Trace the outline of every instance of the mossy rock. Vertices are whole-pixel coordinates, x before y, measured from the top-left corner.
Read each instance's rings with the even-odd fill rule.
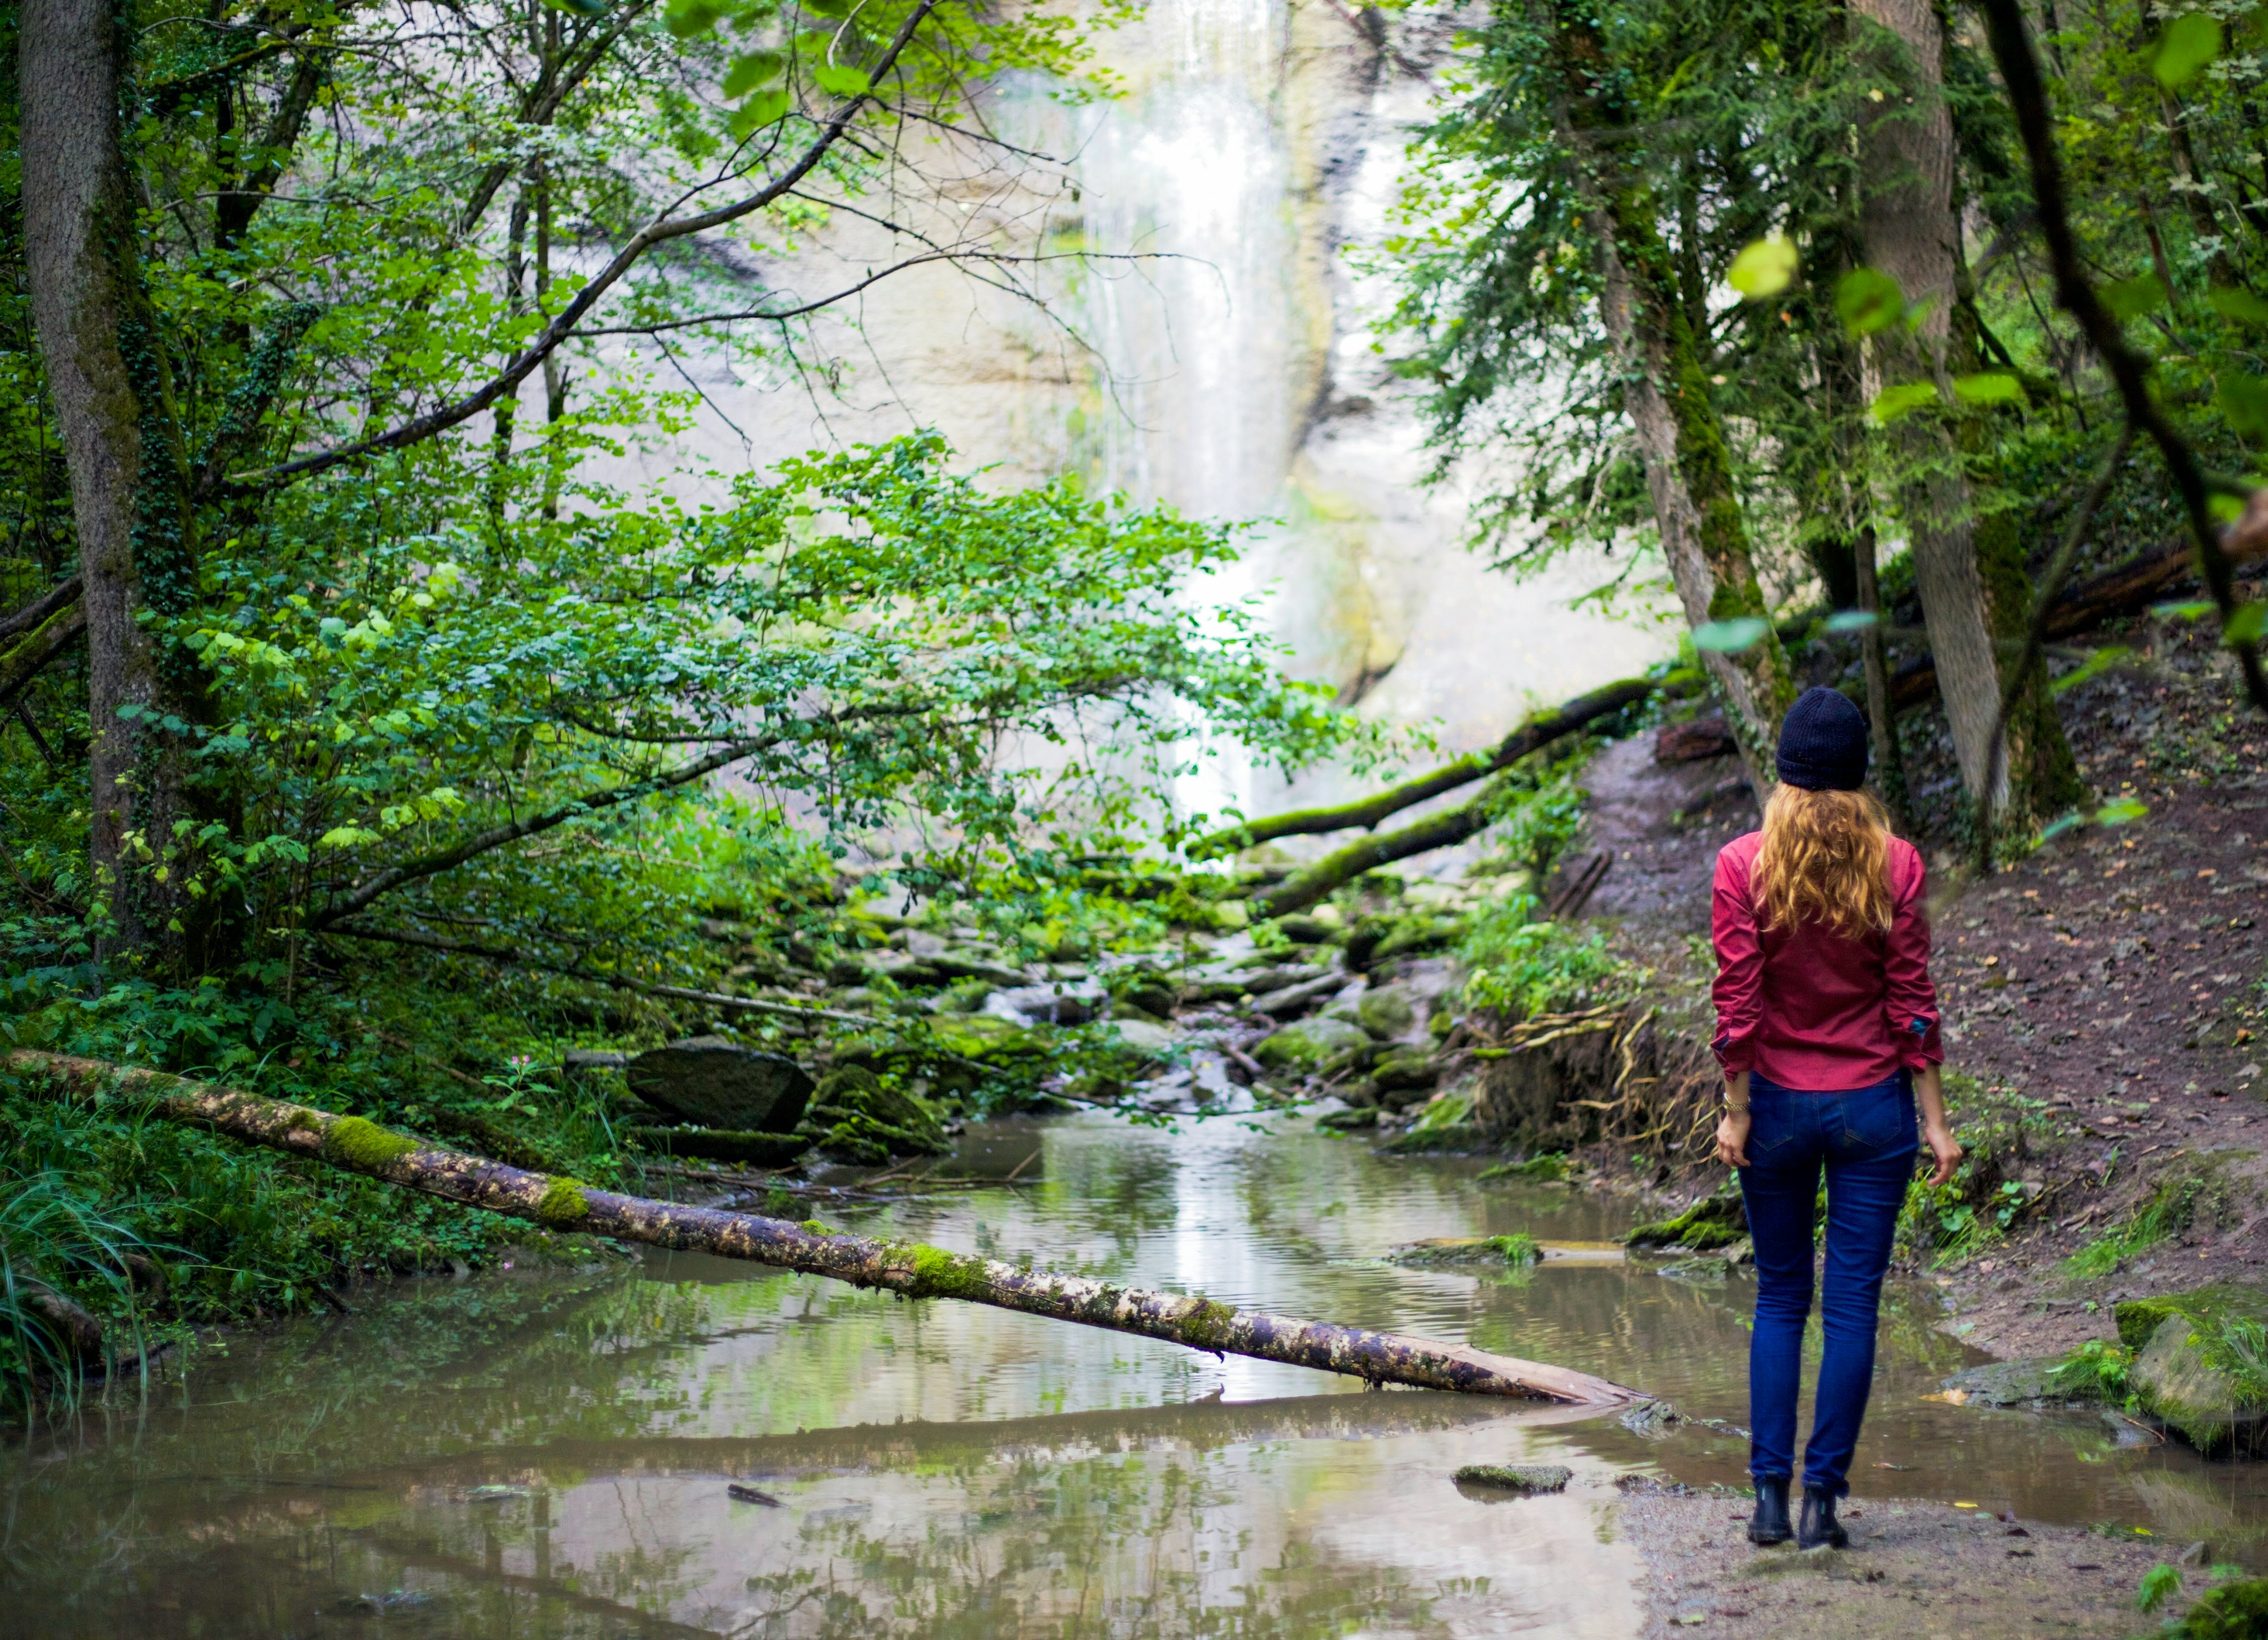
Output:
[[[1395,1155],[1432,1154],[1469,1154],[1491,1149],[1494,1142],[1491,1136],[1471,1123],[1450,1123],[1430,1128],[1416,1128],[1377,1148],[1383,1153]]]
[[[1316,1127],[1324,1131],[1343,1133],[1375,1129],[1381,1114],[1374,1105],[1329,1112],[1316,1119]]]
[[[989,1064],[1005,1063],[1044,1054],[1046,1046],[1034,1031],[990,1014],[938,1016],[932,1024],[932,1033],[940,1048],[946,1052]]]
[[[1269,1069],[1310,1072],[1343,1057],[1366,1057],[1372,1048],[1371,1037],[1356,1024],[1327,1017],[1300,1020],[1263,1037],[1251,1050],[1254,1058]]]
[[[1562,1492],[1572,1478],[1572,1470],[1561,1465],[1492,1465],[1478,1464],[1464,1466],[1454,1472],[1454,1480],[1459,1486],[1507,1491],[1530,1496]]]
[[[2212,1325],[2178,1313],[2166,1317],[2128,1368],[2127,1382],[2140,1407],[2209,1455],[2234,1449],[2249,1452],[2257,1451],[2268,1429],[2268,1406],[2247,1398],[2235,1379],[2207,1361],[2202,1327]]]
[[[1381,1040],[1394,1040],[1406,1035],[1416,1023],[1416,1012],[1407,995],[1397,989],[1366,989],[1354,1003],[1357,1022],[1373,1036]]]
[[[814,1083],[808,1073],[792,1059],[746,1048],[719,1036],[683,1039],[636,1056],[623,1069],[630,1090],[644,1102],[683,1122],[733,1130],[792,1132],[802,1118]]]
[[[1517,1180],[1544,1183],[1564,1182],[1572,1176],[1572,1170],[1565,1154],[1554,1152],[1489,1167],[1477,1176],[1480,1181]]]
[[[1411,1048],[1396,1048],[1374,1062],[1372,1077],[1381,1093],[1430,1089],[1438,1084],[1442,1069],[1425,1049]]]
[[[643,1126],[623,1129],[624,1135],[648,1150],[680,1156],[731,1161],[758,1166],[784,1166],[810,1149],[814,1142],[810,1133],[782,1134],[756,1131]]]
[[[1744,1204],[1736,1187],[1696,1201],[1677,1217],[1634,1227],[1624,1238],[1625,1246],[1636,1247],[1681,1248],[1692,1251],[1704,1251],[1728,1246],[1748,1236]]]
[[[1430,1239],[1395,1248],[1388,1254],[1388,1261],[1413,1268],[1527,1268],[1541,1261],[1543,1252],[1539,1243],[1523,1232],[1483,1238]]]
[[[951,1147],[939,1116],[924,1100],[903,1090],[887,1086],[864,1067],[845,1066],[830,1072],[815,1089],[803,1136],[835,1158],[860,1166],[878,1166],[901,1156],[946,1153]]]
[[[1329,944],[1344,937],[1345,930],[1343,926],[1312,915],[1293,914],[1276,919],[1271,926],[1287,940],[1295,945],[1315,945]]]
[[[2079,1404],[2077,1398],[2058,1391],[2053,1374],[2063,1357],[2047,1357],[1988,1362],[1955,1373],[1942,1381],[1943,1389],[1962,1394],[1965,1404],[1992,1408],[2020,1407],[2036,1409]]]
[[[2217,1283],[2183,1292],[2123,1301],[2113,1307],[2120,1340],[2128,1349],[2139,1350],[2150,1342],[2167,1319],[2176,1314],[2207,1321],[2243,1319],[2268,1321],[2268,1291],[2238,1283]]]

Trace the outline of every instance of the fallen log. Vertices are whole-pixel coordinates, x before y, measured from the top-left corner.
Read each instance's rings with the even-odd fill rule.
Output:
[[[1485,827],[1496,818],[1495,801],[1499,787],[1493,781],[1469,803],[1441,812],[1395,832],[1357,840],[1282,881],[1249,897],[1249,915],[1256,920],[1284,916],[1317,902],[1361,874],[1406,857],[1462,842]]]
[[[1291,835],[1321,834],[1357,827],[1373,828],[1395,813],[1498,772],[1526,756],[1606,717],[1658,694],[1691,694],[1698,683],[1639,678],[1616,682],[1535,717],[1491,748],[1469,755],[1426,774],[1354,803],[1263,818],[1219,830],[1189,845],[1191,858],[1211,857]]]
[[[1641,1394],[1589,1374],[1412,1337],[1300,1320],[1188,1296],[1155,1292],[959,1254],[919,1243],[883,1241],[753,1215],[640,1198],[434,1146],[359,1117],[342,1116],[233,1088],[81,1057],[19,1048],[0,1055],[0,1070],[35,1078],[78,1100],[130,1098],[165,1119],[206,1126],[230,1137],[553,1229],[715,1254],[887,1290],[913,1299],[947,1298],[1163,1340],[1218,1355],[1228,1353],[1416,1386],[1602,1408],[1645,1401]]]

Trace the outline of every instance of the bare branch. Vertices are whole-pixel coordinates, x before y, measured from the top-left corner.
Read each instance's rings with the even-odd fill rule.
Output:
[[[600,299],[656,246],[728,224],[770,205],[813,172],[870,98],[862,93],[845,99],[807,147],[783,173],[743,200],[687,217],[658,218],[640,232],[585,285],[534,341],[503,372],[470,394],[379,436],[306,456],[231,481],[236,491],[272,489],[357,459],[416,445],[471,419],[519,386],[578,327]],[[919,0],[871,73],[878,79],[887,73],[941,0]]]
[[[2210,514],[2209,484],[2191,448],[2148,390],[2149,362],[2130,347],[2117,321],[2103,306],[2087,275],[2068,215],[2064,180],[2049,104],[2018,0],[1982,0],[1990,40],[2026,148],[2042,232],[2055,274],[2058,303],[2076,320],[2117,386],[2129,425],[2146,432],[2156,445],[2184,504],[2205,581],[2225,625],[2237,612],[2232,566]],[[2264,677],[2257,643],[2248,640],[2231,640],[2254,705],[2268,712],[2268,677]]]
[[[777,734],[768,733],[732,742],[667,774],[585,795],[552,809],[482,832],[438,853],[388,868],[323,908],[306,925],[310,931],[321,931],[404,885],[448,871],[480,855],[581,817],[635,802],[688,783],[776,743]]]

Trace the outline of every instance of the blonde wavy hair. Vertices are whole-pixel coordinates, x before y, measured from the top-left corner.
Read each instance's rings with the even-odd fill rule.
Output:
[[[1774,930],[1793,929],[1808,921],[1846,938],[1889,930],[1894,909],[1888,871],[1889,825],[1884,808],[1865,791],[1807,790],[1782,783],[1774,788],[1764,810],[1762,843],[1752,870],[1751,891],[1761,926]]]

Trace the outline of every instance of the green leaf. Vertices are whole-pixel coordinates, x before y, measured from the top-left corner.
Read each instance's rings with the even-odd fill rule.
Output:
[[[1876,613],[1857,610],[1843,610],[1831,614],[1825,623],[1825,630],[1830,633],[1840,633],[1867,630],[1879,624],[1880,617]]]
[[[730,118],[728,128],[735,137],[745,139],[762,129],[776,123],[785,115],[790,106],[790,95],[783,89],[775,89],[757,93]]]
[[[2207,293],[2207,302],[2225,317],[2241,323],[2268,327],[2268,301],[2247,290],[2231,287],[2213,290]]]
[[[2128,279],[2109,282],[2099,287],[2099,293],[2106,305],[2121,322],[2126,322],[2147,313],[2165,303],[2166,295],[2163,284],[2153,274],[2142,274]]]
[[[813,78],[821,88],[836,96],[848,97],[862,95],[872,88],[872,78],[862,70],[845,65],[822,63],[814,70]]]
[[[1987,372],[1955,377],[1952,384],[1955,396],[1963,403],[1976,405],[2024,402],[2025,396],[2021,382],[2015,376],[2003,372]]]
[[[1690,636],[1697,648],[1728,654],[1738,654],[1752,647],[1770,632],[1770,623],[1762,618],[1744,617],[1729,620],[1711,621],[1693,629]]]
[[[1934,383],[1924,380],[1893,385],[1883,389],[1870,407],[1870,412],[1881,424],[1889,425],[1918,408],[1939,402]]]
[[[2222,40],[2221,26],[2218,19],[2204,12],[2189,12],[2173,20],[2160,38],[2151,59],[2152,72],[2162,87],[2175,91],[2184,85],[2219,55]]]
[[[786,63],[785,55],[776,50],[763,49],[747,53],[735,58],[725,76],[721,88],[724,97],[736,99],[779,77],[784,70]]]
[[[1873,268],[1860,268],[1847,274],[1838,282],[1835,298],[1837,315],[1853,336],[1863,336],[1885,328],[1903,317],[1906,308],[1904,295],[1894,279]]]
[[[2217,491],[2209,496],[2207,502],[2208,513],[2216,522],[2231,523],[2242,517],[2245,510],[2245,500],[2224,491]]]
[[[2268,381],[2229,370],[2220,372],[2216,378],[2216,398],[2231,427],[2242,437],[2256,439],[2268,439]]]
[[[2106,827],[2122,825],[2144,818],[2149,812],[2147,805],[2135,798],[2121,798],[2102,805],[2090,817],[2092,823]]]
[[[847,16],[856,0],[803,0],[802,10],[820,17],[840,18]]]
[[[2154,1567],[2140,1578],[2135,1604],[2144,1613],[2154,1611],[2168,1599],[2180,1592],[2182,1582],[2181,1573],[2175,1566],[2161,1563]]]
[[[543,4],[550,9],[586,17],[603,16],[608,9],[608,0],[543,0]]]
[[[2130,645],[2112,644],[2092,652],[2081,665],[2071,672],[2055,679],[2051,685],[2051,693],[2059,695],[2088,682],[2133,653]]]
[[[664,16],[665,25],[674,37],[687,39],[709,33],[727,12],[727,7],[712,0],[672,0]]]
[[[2259,643],[2264,626],[2268,626],[2268,603],[2256,601],[2241,606],[2225,624],[2223,634],[2224,641],[2229,643]]]
[[[2208,600],[2161,604],[2151,607],[2151,615],[2163,619],[2197,620],[2214,612],[2218,606]]]
[[[2080,827],[2085,823],[2084,818],[2077,810],[2067,813],[2045,827],[2037,834],[2034,841],[2036,844],[2043,844]]]
[[[1796,246],[1784,236],[1775,235],[1750,243],[1736,256],[1727,273],[1727,282],[1745,298],[1762,299],[1778,295],[1791,284],[1800,265]]]

